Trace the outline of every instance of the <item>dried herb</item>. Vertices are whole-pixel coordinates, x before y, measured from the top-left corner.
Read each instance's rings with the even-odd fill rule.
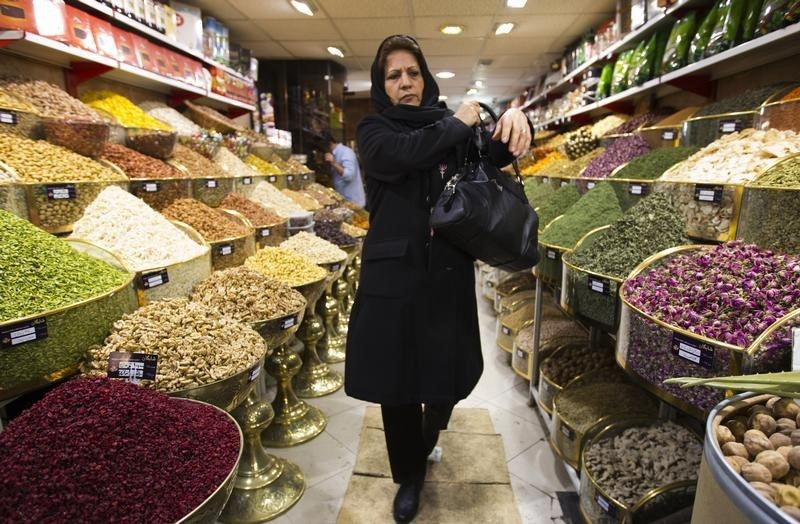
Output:
[[[553,194],[555,190],[550,183],[545,183],[537,178],[530,178],[525,181],[524,187],[526,196],[532,207],[536,208],[541,201]]]
[[[702,107],[695,113],[694,117],[717,115],[734,112],[747,111],[753,111],[775,92],[788,85],[784,83],[781,83],[748,90],[738,95],[715,102]]]
[[[606,150],[603,154],[593,159],[580,176],[591,178],[604,178],[610,175],[615,168],[637,157],[649,152],[650,148],[648,144],[644,139],[637,135],[627,136],[616,139]]]
[[[593,229],[606,225],[620,218],[623,213],[613,187],[608,182],[600,184],[588,192],[566,211],[560,219],[542,233],[539,238],[542,243],[568,248],[572,248],[584,235]]]
[[[585,433],[603,417],[611,415],[631,416],[656,414],[656,402],[639,388],[628,383],[603,381],[568,385],[555,399],[554,403],[560,418],[576,431]]]
[[[542,231],[547,225],[551,221],[562,214],[581,198],[580,194],[574,185],[568,185],[560,188],[549,196],[534,204],[536,210],[539,218],[539,227]]]
[[[771,169],[754,183],[758,186],[768,186],[773,189],[749,188],[747,195],[747,206],[743,209],[739,227],[742,240],[749,243],[755,243],[764,248],[786,253],[800,254],[800,197],[797,190],[800,186],[800,156],[782,162]]]
[[[624,167],[611,176],[610,178],[616,178],[638,180],[652,180],[658,178],[668,169],[674,165],[686,159],[700,150],[698,147],[679,147],[677,148],[660,148],[633,159]]]

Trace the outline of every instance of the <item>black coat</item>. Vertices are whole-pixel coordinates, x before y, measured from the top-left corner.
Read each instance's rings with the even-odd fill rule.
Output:
[[[359,152],[365,168],[370,225],[364,244],[361,275],[348,329],[345,389],[349,396],[381,404],[401,404],[425,402],[455,402],[468,396],[480,377],[483,369],[474,282],[473,260],[464,252],[433,234],[429,226],[430,209],[456,167],[457,159],[473,130],[451,115],[432,124],[418,129],[380,115],[369,115],[359,124],[357,135]],[[489,153],[499,166],[508,164],[512,159],[504,144],[495,142]]]

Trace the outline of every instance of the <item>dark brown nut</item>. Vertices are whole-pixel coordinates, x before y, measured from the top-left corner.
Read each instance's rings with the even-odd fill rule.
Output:
[[[773,446],[773,448],[777,450],[782,447],[791,447],[791,438],[781,433],[774,433],[768,437]]]
[[[755,460],[755,462],[764,466],[769,470],[773,479],[781,479],[788,473],[790,468],[787,460],[781,454],[776,451],[767,450],[759,453]]]
[[[741,442],[744,438],[744,434],[748,428],[747,423],[740,420],[735,420],[730,420],[725,424],[731,431],[735,437],[737,441]]]
[[[794,446],[788,455],[787,459],[790,465],[795,469],[800,470],[800,446]]]
[[[797,429],[796,421],[792,418],[780,418],[776,420],[776,431],[793,431]]]
[[[773,412],[776,418],[791,418],[796,419],[800,413],[800,406],[793,399],[783,398],[776,402],[773,408]]]
[[[777,423],[773,417],[766,413],[759,412],[750,417],[749,424],[750,428],[761,431],[764,435],[769,436],[776,431]]]
[[[743,444],[735,442],[729,442],[722,446],[722,451],[725,456],[739,456],[749,460],[749,454],[746,448]]]
[[[726,456],[725,459],[729,466],[737,473],[741,473],[741,467],[750,462],[746,458],[739,456],[734,455],[732,456]]]
[[[751,457],[755,457],[761,452],[767,450],[774,450],[774,449],[772,444],[764,433],[756,429],[752,429],[745,432],[743,444],[749,453]]]
[[[735,442],[736,440],[734,435],[728,427],[720,425],[716,429],[716,435],[720,447],[729,442]]]
[[[750,482],[758,481],[759,482],[769,483],[773,480],[769,469],[762,465],[757,463],[748,463],[750,464],[743,465],[741,471],[741,475]]]

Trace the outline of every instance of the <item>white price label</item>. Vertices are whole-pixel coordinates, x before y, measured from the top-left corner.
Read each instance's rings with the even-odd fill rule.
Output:
[[[562,180],[560,184],[561,187],[565,187],[566,186],[570,184],[566,181]]]
[[[587,184],[587,188],[590,190],[597,186],[595,182],[588,182]]]
[[[18,121],[16,113],[5,111],[0,111],[0,123],[10,125],[17,125]]]
[[[792,330],[792,371],[800,371],[800,327],[793,327]]]
[[[154,183],[145,183],[143,188],[145,192],[153,193],[159,191],[159,187],[158,183],[152,182]]]
[[[641,195],[643,192],[643,188],[641,185],[635,184],[631,184],[630,189],[630,193],[634,195]]]
[[[210,179],[206,181],[206,187],[209,188],[214,188],[218,187],[218,183],[217,180],[213,179]]]
[[[712,190],[701,190],[698,194],[698,200],[702,201],[706,201],[713,202],[714,200],[714,191]]]
[[[245,185],[251,185],[252,183],[252,178],[250,177],[243,177],[242,180],[242,184]]]
[[[260,236],[263,237],[268,237],[271,235],[271,231],[270,228],[262,228],[260,231]]]
[[[506,326],[502,326],[502,333],[507,336],[511,334],[511,329]]]
[[[294,176],[292,175],[287,175],[287,181],[292,181],[294,180]]]
[[[553,260],[555,260],[557,256],[557,254],[555,250],[547,249],[546,252],[546,258]]]
[[[271,183],[275,183],[277,181],[277,177],[273,175],[268,177],[268,181]]]
[[[542,180],[543,183],[548,183],[550,181],[549,177],[543,177]]]
[[[220,246],[218,251],[221,256],[227,256],[232,254],[233,252],[233,246],[229,244],[224,245]]]
[[[520,349],[518,349],[516,353],[518,358],[523,359],[525,358],[525,353]]]
[[[302,177],[302,179],[307,181],[308,179],[309,181],[309,175],[307,174],[303,174]]]
[[[662,132],[662,140],[669,141],[673,141],[676,137],[676,132],[671,130],[670,131],[666,131]]]
[[[260,375],[262,366],[260,362],[248,371],[248,383],[252,382]]]

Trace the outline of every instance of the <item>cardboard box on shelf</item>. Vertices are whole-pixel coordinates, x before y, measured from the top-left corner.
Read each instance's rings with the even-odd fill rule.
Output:
[[[34,14],[33,5],[31,0],[0,0],[0,29],[15,30],[21,30],[29,32],[36,32],[36,20]]]
[[[142,67],[134,47],[134,35],[122,29],[114,27],[113,30],[115,38],[116,47],[118,52],[117,57],[118,60],[131,66]]]
[[[194,51],[203,52],[203,31],[202,14],[199,8],[179,2],[171,1],[170,4],[176,15],[176,40],[185,45]]]
[[[146,39],[132,34],[134,50],[137,56],[141,68],[153,72],[158,73],[159,71],[155,61],[155,46]]]
[[[172,51],[168,51],[169,76],[177,80],[183,80],[183,67],[181,59],[182,57],[177,53]]]
[[[109,58],[118,59],[118,51],[116,45],[114,31],[110,23],[96,17],[90,16],[90,21],[92,30],[97,48],[98,53]]]
[[[168,56],[169,51],[161,46],[154,44],[150,44],[153,51],[153,57],[157,71],[161,74],[165,76],[170,76],[170,68]]]
[[[97,47],[92,29],[91,16],[87,13],[71,6],[66,6],[67,33],[68,37],[67,44],[93,52],[97,52]]]

